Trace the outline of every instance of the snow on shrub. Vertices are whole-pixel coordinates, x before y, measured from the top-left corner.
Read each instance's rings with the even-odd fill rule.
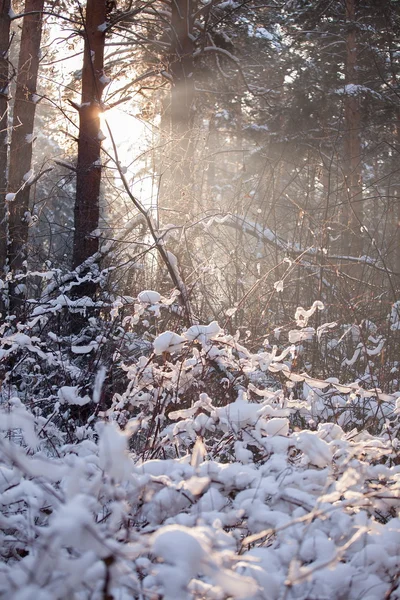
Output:
[[[0,412],[0,597],[13,600],[118,599],[224,600],[230,598],[254,600],[306,599],[329,600],[376,600],[400,598],[397,579],[400,567],[400,526],[399,395],[364,389],[360,382],[342,384],[335,379],[324,380],[293,370],[294,346],[252,352],[213,322],[178,332],[157,332],[153,343],[137,345],[135,336],[120,337],[119,352],[114,354],[114,368],[124,372],[127,382],[106,407],[100,400],[107,371],[103,365],[93,377],[94,391],[79,383],[83,369],[94,353],[80,354],[51,350],[27,328],[3,336],[3,360],[18,354],[24,361],[39,356],[51,368],[68,374],[55,390],[56,375],[51,371],[52,392],[36,401],[34,393],[10,384],[4,386]],[[127,321],[131,327],[169,303],[149,290],[133,302],[134,317]],[[128,345],[144,350],[143,355],[121,359]],[[90,346],[90,328],[72,346]],[[19,371],[20,385],[34,375],[28,369]],[[104,344],[92,319],[92,335],[100,346]],[[50,340],[61,349],[64,340],[52,333]],[[303,308],[302,322],[312,316]]]

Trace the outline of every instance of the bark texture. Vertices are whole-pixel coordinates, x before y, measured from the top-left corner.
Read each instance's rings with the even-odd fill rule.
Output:
[[[27,255],[27,249],[29,218],[29,198],[30,190],[28,174],[31,169],[34,123],[37,99],[36,90],[40,56],[40,49],[42,30],[42,15],[44,0],[26,0],[24,10],[26,14],[23,20],[13,115],[8,188],[10,193],[16,194],[14,200],[9,203],[9,267],[15,273],[22,272]]]
[[[84,30],[84,56],[82,76],[82,101],[79,110],[79,132],[75,207],[74,211],[75,227],[73,245],[73,267],[77,266],[98,251],[98,237],[92,234],[98,227],[100,214],[99,205],[101,178],[101,137],[100,118],[102,94],[105,86],[104,73],[104,56],[105,34],[101,26],[106,22],[106,0],[87,0]],[[94,291],[86,290],[87,294]]]
[[[170,74],[172,78],[170,100],[170,123],[169,140],[171,151],[168,158],[169,168],[163,175],[164,180],[162,188],[161,207],[164,203],[173,212],[172,221],[178,224],[184,223],[187,219],[192,205],[194,136],[193,127],[195,88],[194,65],[193,55],[194,51],[193,22],[194,4],[192,0],[171,0],[171,41],[169,61],[170,67]],[[162,207],[159,212],[161,221],[163,221],[163,212]],[[171,221],[171,216],[165,216],[167,221]]]
[[[355,0],[346,0],[346,19],[348,28],[346,40],[346,91],[344,103],[345,117],[344,171],[345,180],[344,217],[344,224],[347,228],[344,238],[344,252],[356,256],[362,255],[363,249],[363,237],[360,231],[363,220],[361,157],[361,143],[360,139],[361,121],[360,101],[356,86],[358,82],[357,69],[358,58],[356,12]]]
[[[3,273],[6,267],[7,251],[7,215],[5,197],[7,190],[7,174],[8,148],[9,82],[9,64],[8,55],[10,39],[10,0],[0,0],[0,269]]]

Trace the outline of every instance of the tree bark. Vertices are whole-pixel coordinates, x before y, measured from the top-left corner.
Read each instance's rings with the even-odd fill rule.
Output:
[[[356,89],[351,87],[357,85],[358,81],[357,71],[358,55],[355,0],[346,0],[346,20],[348,27],[346,39],[346,76],[345,80],[346,90],[344,102],[345,120],[344,165],[345,188],[343,218],[345,228],[343,254],[349,253],[353,256],[361,256],[363,251],[363,237],[360,231],[363,220],[361,157],[361,143],[360,139],[361,121],[360,100]]]
[[[5,198],[7,190],[8,141],[9,91],[9,63],[8,56],[10,40],[10,24],[11,20],[9,15],[10,9],[10,0],[0,0],[0,271],[2,276],[6,268],[7,254],[7,214]]]
[[[191,206],[191,195],[193,183],[193,127],[195,87],[193,56],[194,49],[193,32],[193,0],[171,0],[171,41],[169,61],[170,65],[170,74],[172,78],[170,101],[170,137],[171,151],[169,172],[164,174],[163,194],[166,206],[174,211],[173,219],[176,224],[183,224],[187,219]],[[160,209],[160,220],[163,221],[163,211]],[[171,217],[166,216],[167,222]]]
[[[37,99],[36,92],[37,79],[39,66],[42,28],[42,15],[44,0],[26,0],[24,10],[27,14],[23,20],[14,106],[13,113],[13,125],[10,150],[9,183],[8,188],[10,193],[16,194],[14,200],[9,202],[9,265],[13,272],[17,273],[22,271],[27,257],[29,195],[30,191],[28,174],[31,168],[32,159],[33,133]]]
[[[186,135],[190,129],[193,121],[194,81],[194,66],[193,61],[194,43],[192,38],[193,30],[192,0],[172,0],[171,23],[171,36],[170,69],[173,80],[171,91],[171,119],[173,130],[184,135],[186,144],[188,140]]]
[[[79,110],[79,128],[76,193],[74,216],[73,267],[77,266],[97,252],[99,245],[98,237],[92,234],[98,227],[100,214],[99,201],[102,169],[101,164],[101,136],[100,119],[102,95],[105,86],[104,73],[104,56],[105,34],[101,27],[106,21],[106,0],[87,0],[84,30],[84,55],[82,75],[82,100]],[[95,291],[95,286],[89,285],[80,287],[80,295],[93,295]]]
[[[391,200],[391,209],[389,213],[391,217],[391,231],[393,235],[394,249],[392,260],[392,270],[398,274],[394,280],[395,288],[400,291],[400,196],[397,185],[390,188],[392,197]],[[400,151],[400,110],[396,110],[397,119],[395,119],[394,143]],[[394,154],[393,161],[393,172],[396,173],[398,161],[398,152]]]

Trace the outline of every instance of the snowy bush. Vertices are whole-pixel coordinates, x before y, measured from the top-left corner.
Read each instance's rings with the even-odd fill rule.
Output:
[[[247,401],[243,394],[232,404],[217,408],[203,392],[193,409],[179,411],[171,416],[178,421],[165,429],[163,443],[170,453],[175,443],[178,457],[142,461],[136,452],[128,453],[128,439],[141,435],[138,421],[128,421],[123,432],[114,423],[100,422],[80,442],[68,444],[50,428],[14,398],[2,408],[1,473],[1,553],[0,588],[2,597],[13,598],[238,598],[281,598],[285,589],[288,598],[382,598],[394,585],[399,566],[400,546],[399,519],[400,467],[390,466],[396,459],[395,444],[387,436],[375,437],[354,431],[349,435],[332,423],[321,424],[316,431],[292,431],[289,424],[290,409],[281,409],[271,397],[259,404]],[[190,449],[185,453],[179,451],[183,438]],[[207,443],[200,436],[212,432]]]
[[[399,598],[398,577],[400,566],[400,463],[399,459],[400,395],[362,388],[362,382],[343,383],[333,378],[325,380],[294,370],[296,347],[263,347],[257,352],[249,351],[236,335],[228,335],[215,322],[186,329],[159,331],[152,318],[169,310],[173,302],[147,290],[129,304],[133,310],[117,319],[125,303],[112,306],[114,334],[102,341],[98,321],[91,321],[79,340],[50,334],[48,345],[26,325],[16,332],[3,331],[3,362],[14,356],[31,367],[18,367],[19,379],[5,381],[0,409],[0,554],[0,597],[14,600],[165,599],[330,600]],[[108,403],[101,400],[110,369],[118,370],[118,391]],[[96,353],[109,344],[113,349],[112,362]],[[41,374],[34,367],[38,356],[47,366]],[[150,333],[138,336],[138,326]],[[27,383],[37,378],[37,388]]]

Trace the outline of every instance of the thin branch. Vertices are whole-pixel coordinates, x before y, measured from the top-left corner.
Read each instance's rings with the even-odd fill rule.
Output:
[[[106,124],[113,147],[114,157],[111,157],[116,166],[125,190],[129,197],[135,207],[144,218],[149,231],[153,239],[158,252],[167,269],[173,283],[180,293],[179,299],[184,310],[186,323],[189,326],[193,324],[192,313],[187,290],[181,275],[180,275],[175,256],[166,250],[163,240],[159,237],[152,219],[151,210],[146,210],[142,204],[132,193],[126,178],[122,170],[115,141],[110,126],[106,120]]]
[[[51,167],[48,168],[39,172],[32,180],[27,182],[28,187],[30,187],[32,186],[45,174],[52,171],[54,169]]]

